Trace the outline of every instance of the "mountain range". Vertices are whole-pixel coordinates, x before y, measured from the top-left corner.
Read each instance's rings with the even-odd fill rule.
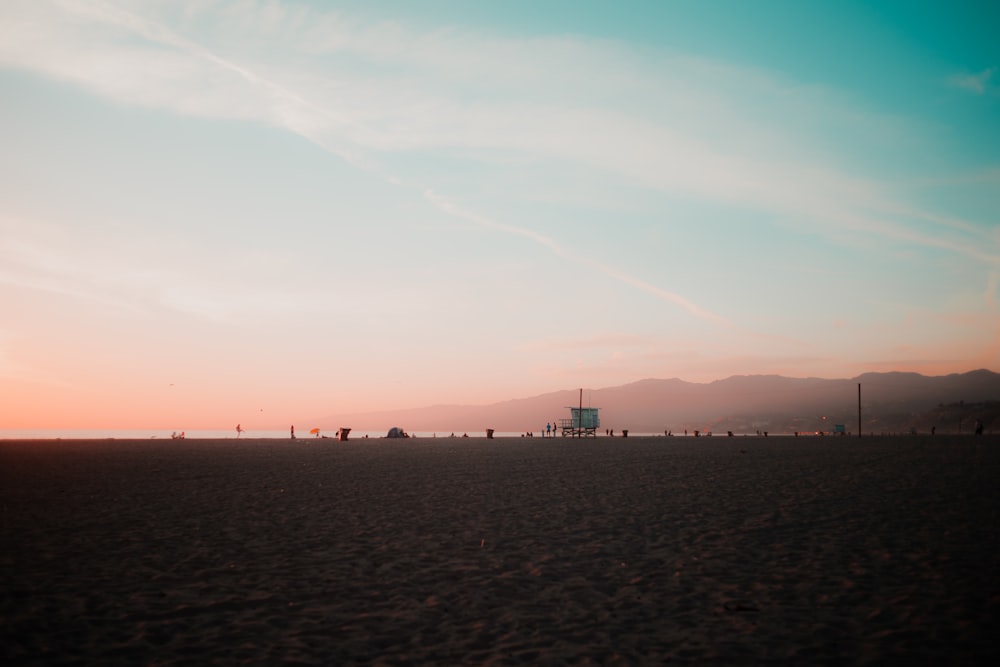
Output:
[[[1000,427],[1000,374],[985,369],[958,374],[931,376],[903,372],[869,373],[848,379],[792,378],[774,375],[736,376],[708,383],[692,383],[677,379],[647,379],[616,387],[582,390],[582,406],[600,408],[601,431],[629,429],[632,433],[682,433],[686,431],[751,433],[767,431],[776,433],[831,431],[843,424],[848,432],[858,432],[860,386],[861,427],[863,433],[929,430],[932,425],[942,432],[968,430],[975,419]],[[381,430],[397,425],[410,432],[455,432],[482,433],[487,427],[503,432],[543,432],[547,423],[570,417],[569,407],[581,403],[581,390],[571,389],[486,405],[438,405],[421,408],[333,415],[319,421],[329,427],[349,426],[358,430]]]

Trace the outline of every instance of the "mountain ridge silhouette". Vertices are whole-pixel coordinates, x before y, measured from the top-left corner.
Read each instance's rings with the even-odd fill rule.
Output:
[[[674,378],[662,379],[648,378],[618,386],[583,390],[583,406],[600,408],[601,428],[646,433],[700,431],[751,433],[758,431],[777,433],[832,431],[836,424],[843,424],[848,431],[856,432],[858,424],[858,385],[861,384],[862,432],[909,430],[907,422],[924,423],[926,415],[953,403],[957,406],[1000,403],[1000,374],[984,369],[941,376],[929,376],[906,372],[867,373],[848,379],[796,378],[777,375],[738,375],[706,383],[694,383]],[[426,407],[330,415],[316,422],[335,428],[341,426],[374,431],[399,426],[410,432],[461,432],[478,433],[490,428],[507,432],[533,432],[538,436],[549,422],[570,417],[569,407],[580,403],[580,389],[564,389],[529,397],[512,399],[485,405],[431,405]]]

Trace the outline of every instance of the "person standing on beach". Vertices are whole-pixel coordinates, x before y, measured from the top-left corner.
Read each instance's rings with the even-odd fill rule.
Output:
[[[551,437],[552,430],[552,426],[551,423],[547,423],[546,426],[546,437]]]
[[[295,434],[294,425],[291,425],[290,428],[290,437],[293,441],[295,438]]]
[[[243,431],[241,424],[238,423],[236,426],[237,435],[238,439],[241,435]]]

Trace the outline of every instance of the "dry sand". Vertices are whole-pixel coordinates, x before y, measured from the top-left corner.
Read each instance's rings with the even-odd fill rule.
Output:
[[[0,442],[0,662],[7,665],[96,664],[640,664],[967,664],[998,656],[1000,509],[1000,438],[715,438],[371,440],[342,443],[331,440]]]

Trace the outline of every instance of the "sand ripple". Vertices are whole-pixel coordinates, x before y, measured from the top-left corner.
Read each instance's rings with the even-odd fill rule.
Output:
[[[903,659],[920,664],[964,664],[1000,654],[993,637],[1000,608],[997,561],[1000,511],[1000,442],[989,438],[716,439],[446,440],[328,442],[232,441],[0,442],[0,659],[6,664],[412,664],[881,664]]]

